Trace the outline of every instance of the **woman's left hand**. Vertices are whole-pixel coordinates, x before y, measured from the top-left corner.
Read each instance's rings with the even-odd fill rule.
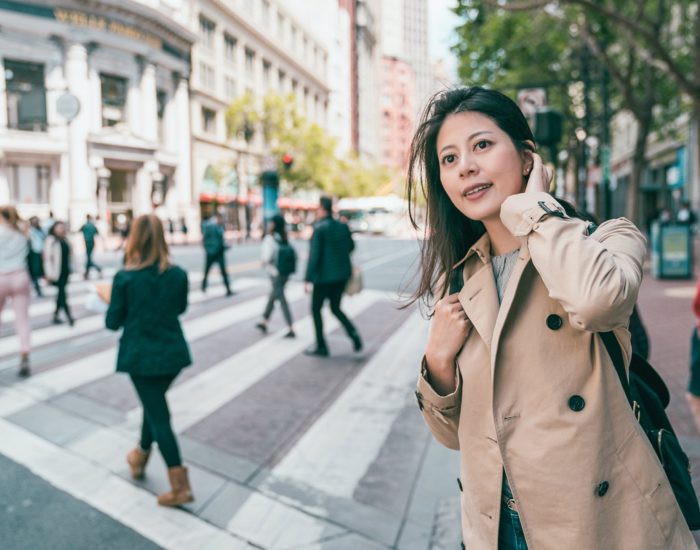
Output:
[[[531,153],[532,163],[526,187],[525,192],[548,192],[552,178],[551,170],[543,164],[542,159],[538,153]]]

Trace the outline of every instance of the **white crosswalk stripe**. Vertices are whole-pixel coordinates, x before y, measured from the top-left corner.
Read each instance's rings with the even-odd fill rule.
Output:
[[[106,348],[0,388],[0,452],[59,488],[103,512],[165,548],[265,548],[333,548],[331,541],[343,542],[342,548],[395,548],[407,518],[397,518],[394,537],[376,535],[375,518],[364,520],[368,528],[334,517],[334,509],[314,499],[299,498],[278,490],[279,485],[304,487],[327,499],[366,509],[370,504],[353,502],[356,489],[377,460],[399,415],[411,400],[420,355],[429,324],[416,312],[398,317],[386,340],[377,342],[352,377],[323,409],[258,481],[249,485],[223,468],[208,469],[197,461],[189,467],[195,480],[205,480],[193,487],[198,500],[186,509],[193,513],[158,508],[152,493],[165,486],[165,469],[158,456],[149,463],[149,482],[145,485],[134,484],[126,479],[125,454],[137,438],[142,418],[141,407],[118,411],[122,420],[106,424],[94,421],[91,428],[58,445],[18,420],[22,415],[98,381],[104,386],[115,371],[116,341],[105,341]],[[308,313],[295,321],[296,339],[283,339],[286,330],[280,329],[236,349],[174,386],[168,393],[174,429],[180,434],[206,421],[226,405],[240,398],[268,375],[285,366],[315,341],[312,317]],[[240,323],[252,323],[262,312],[267,296],[253,296],[216,310],[203,310],[182,323],[188,342],[200,341]],[[33,334],[34,346],[43,345],[60,357],[61,346],[82,336],[103,331],[103,315],[93,315],[82,319],[72,328],[63,326],[38,328]],[[343,309],[351,319],[394,306],[395,296],[367,289],[355,297],[343,300]],[[269,285],[268,280],[235,278],[234,289],[242,292]],[[199,291],[190,292],[190,304],[221,299],[222,287],[204,294]],[[16,335],[0,338],[0,358],[17,352],[18,344]],[[286,292],[291,306],[304,298],[303,285],[292,281]],[[324,329],[328,334],[340,327],[336,318],[324,315]],[[47,313],[45,302],[32,306],[32,317]],[[199,491],[207,483],[217,486],[199,500]],[[227,504],[226,494],[238,495],[238,505]],[[76,295],[74,304],[84,301],[84,295]],[[426,523],[422,528],[429,535],[432,526]],[[378,517],[387,517],[388,512],[380,511]],[[202,279],[195,275],[190,282]]]

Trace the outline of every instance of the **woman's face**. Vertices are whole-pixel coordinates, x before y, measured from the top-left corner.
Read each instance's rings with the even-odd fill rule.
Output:
[[[57,222],[53,225],[55,225],[54,229],[54,233],[57,237],[61,238],[65,236],[66,233],[64,224],[60,222]]]
[[[466,216],[473,220],[484,221],[499,217],[501,204],[511,195],[521,192],[524,187],[524,175],[531,163],[529,155],[518,151],[508,135],[489,117],[477,112],[460,112],[448,116],[443,123],[437,137],[437,151],[442,185],[453,204]]]

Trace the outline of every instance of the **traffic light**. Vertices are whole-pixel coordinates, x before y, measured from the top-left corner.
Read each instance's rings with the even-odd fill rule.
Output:
[[[289,153],[285,153],[282,159],[285,169],[290,169],[294,161],[293,156]]]

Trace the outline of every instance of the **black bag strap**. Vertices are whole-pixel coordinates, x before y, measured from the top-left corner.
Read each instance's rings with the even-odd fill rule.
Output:
[[[617,339],[612,331],[599,333],[610,356],[617,374],[619,378],[628,401],[631,407],[634,407],[629,384],[626,372],[624,365],[624,361],[621,348]]]

